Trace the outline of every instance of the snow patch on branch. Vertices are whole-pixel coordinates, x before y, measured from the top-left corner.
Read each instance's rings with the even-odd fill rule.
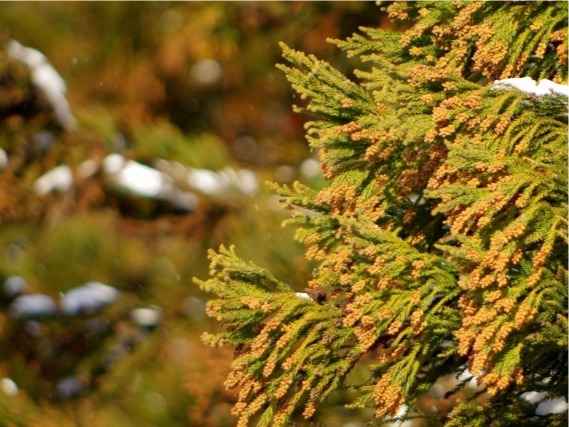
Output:
[[[569,86],[556,83],[546,79],[541,80],[538,82],[529,77],[525,77],[521,78],[513,78],[495,81],[492,85],[492,88],[497,89],[505,89],[514,88],[525,93],[536,96],[557,95],[569,96]]]
[[[189,186],[202,193],[209,196],[223,198],[233,191],[241,193],[244,195],[253,195],[257,190],[258,185],[255,174],[251,171],[245,169],[237,170],[230,168],[226,168],[218,172],[202,169],[191,169],[188,171],[187,182]]]
[[[29,294],[20,296],[13,301],[9,310],[11,317],[18,319],[33,319],[49,317],[55,315],[57,311],[57,306],[51,297],[41,294]]]
[[[76,122],[65,95],[66,89],[66,85],[64,80],[56,70],[49,62],[43,53],[38,50],[24,46],[15,40],[10,40],[7,45],[7,52],[10,57],[27,65],[31,73],[32,82],[35,86],[44,96],[53,109],[57,120],[64,129],[69,130],[74,129]]]
[[[542,416],[546,415],[555,414],[559,414],[565,412],[567,412],[568,408],[568,404],[564,397],[555,398],[544,400],[540,402],[536,409],[536,415]]]
[[[50,170],[37,179],[34,184],[34,188],[37,194],[43,196],[52,192],[57,191],[64,192],[69,190],[73,184],[73,178],[70,167],[66,165],[60,165]]]
[[[218,171],[187,167],[177,162],[162,160],[157,161],[157,168],[171,176],[183,186],[186,186],[192,190],[221,203],[229,203],[233,200],[254,195],[258,190],[259,185],[256,175],[253,171],[246,169],[236,169],[228,167]]]
[[[120,190],[139,196],[163,200],[169,202],[178,208],[190,211],[196,210],[198,202],[197,197],[192,193],[182,191],[176,187],[170,177],[160,171],[132,160],[128,160],[119,154],[110,154],[103,161],[103,170],[111,183]]]
[[[134,161],[125,159],[121,154],[111,154],[106,157],[103,162],[103,170],[112,180],[118,187],[143,197],[156,198],[169,191],[171,186],[165,176],[155,169]]]
[[[6,152],[4,149],[0,148],[0,171],[4,169],[8,164],[8,157]]]
[[[385,424],[386,427],[412,427],[414,421],[410,420],[400,420],[403,418],[407,416],[409,411],[409,407],[407,405],[403,404],[401,405],[400,405],[395,415],[396,420]]]
[[[313,301],[309,294],[305,292],[295,292],[296,299],[297,298],[305,301],[309,301],[311,302]]]
[[[63,313],[67,315],[93,314],[101,310],[115,301],[118,295],[118,291],[114,288],[108,285],[98,282],[93,281],[87,283],[82,286],[72,289],[63,295],[61,302]]]
[[[93,160],[86,160],[77,167],[77,177],[84,179],[89,177],[101,170],[109,185],[122,192],[140,197],[165,201],[179,209],[187,211],[194,211],[197,207],[199,201],[196,192],[219,203],[227,204],[256,195],[259,186],[256,174],[252,170],[227,168],[217,171],[187,167],[176,162],[161,160],[157,162],[157,169],[126,158],[120,154],[114,153],[105,157],[101,164]],[[74,178],[70,167],[66,165],[60,165],[49,171],[37,179],[34,185],[36,193],[43,196],[55,191],[67,191],[73,186]]]
[[[18,394],[19,390],[18,386],[17,385],[11,378],[5,377],[0,380],[0,388],[6,395],[11,396]]]
[[[569,407],[567,402],[565,398],[561,397],[546,399],[545,398],[548,394],[545,392],[530,391],[524,393],[520,395],[521,398],[531,404],[537,404],[535,414],[539,416],[543,416],[553,414],[557,414],[562,413],[567,411]]]
[[[131,312],[131,318],[134,323],[141,327],[146,328],[153,328],[159,325],[162,316],[159,308],[155,307],[143,307],[135,309]]]
[[[531,392],[526,392],[520,395],[520,397],[529,403],[534,404],[538,403],[539,402],[545,398],[547,394],[545,392],[529,391]]]

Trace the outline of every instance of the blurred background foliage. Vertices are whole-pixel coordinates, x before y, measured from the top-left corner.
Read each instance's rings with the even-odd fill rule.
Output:
[[[322,183],[317,160],[310,157],[303,135],[303,118],[291,112],[292,92],[282,75],[274,67],[280,56],[278,41],[314,54],[342,68],[343,60],[325,39],[346,37],[361,25],[378,26],[384,21],[375,5],[367,2],[317,3],[5,3],[0,14],[0,426],[217,426],[234,425],[228,411],[234,398],[222,386],[232,354],[226,350],[206,348],[200,341],[201,332],[213,327],[204,317],[204,298],[192,283],[192,276],[206,276],[208,249],[223,243],[235,243],[241,256],[265,267],[301,291],[311,271],[300,246],[292,240],[293,231],[279,225],[286,216],[263,184],[267,179],[287,184],[297,179],[318,188]],[[356,427],[364,424],[365,414],[355,414],[341,408],[342,396],[336,396],[318,421],[320,425]],[[44,54],[45,58],[13,46],[13,41]],[[68,91],[59,87],[50,67],[64,79]],[[28,62],[13,52],[26,52]],[[70,105],[65,117],[65,99]]]

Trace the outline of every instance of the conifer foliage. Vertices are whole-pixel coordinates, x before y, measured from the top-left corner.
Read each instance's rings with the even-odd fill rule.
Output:
[[[233,248],[211,252],[211,278],[199,282],[203,289],[214,294],[207,311],[223,325],[223,332],[205,337],[212,345],[229,344],[236,346],[236,357],[225,385],[240,389],[234,410],[239,426],[286,426],[296,417],[312,418],[321,402],[335,390],[349,387],[354,397],[352,407],[372,407],[380,421],[427,417],[434,425],[459,426],[566,425],[567,355],[567,4],[560,2],[398,2],[382,5],[392,22],[390,30],[365,28],[347,40],[333,42],[349,56],[358,57],[365,66],[350,78],[318,58],[282,46],[287,65],[279,65],[304,104],[299,109],[314,119],[306,124],[307,140],[319,156],[328,185],[319,192],[299,184],[275,189],[294,214],[289,222],[297,226],[297,238],[306,245],[306,257],[316,263],[307,293],[298,293],[262,269],[238,258]],[[460,379],[446,396],[461,395],[450,412],[427,412],[417,404],[439,378],[450,373]],[[349,375],[355,368],[367,370],[365,383],[351,383]],[[544,93],[518,89],[533,79],[541,81]],[[544,403],[558,402],[555,409],[545,410]],[[466,393],[473,379],[479,387]]]

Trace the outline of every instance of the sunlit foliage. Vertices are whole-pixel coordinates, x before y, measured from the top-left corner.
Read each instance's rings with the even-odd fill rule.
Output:
[[[286,63],[280,67],[303,102],[297,109],[313,118],[306,126],[306,138],[319,157],[329,184],[319,192],[299,184],[275,189],[292,211],[298,239],[306,245],[306,257],[316,264],[305,293],[297,293],[269,272],[239,258],[233,248],[211,252],[210,279],[198,283],[216,297],[208,303],[208,313],[222,324],[224,332],[204,337],[211,345],[232,344],[238,351],[225,385],[239,389],[239,399],[233,410],[239,425],[283,426],[300,416],[311,420],[320,405],[334,390],[348,388],[354,397],[352,407],[373,407],[379,420],[426,418],[440,426],[566,425],[567,358],[567,96],[553,91],[541,97],[494,81],[525,76],[567,84],[567,4],[552,2],[452,2],[395,2],[383,6],[394,23],[391,30],[365,28],[346,40],[331,40],[349,56],[358,57],[365,65],[350,78],[319,58],[282,46]],[[425,411],[417,405],[438,379],[451,373],[463,378],[448,394],[464,392],[472,378],[479,389],[462,397],[450,412]],[[544,392],[547,398],[562,398],[565,410],[544,413],[523,397],[525,392]],[[364,382],[350,383],[348,374],[362,365],[368,370]]]

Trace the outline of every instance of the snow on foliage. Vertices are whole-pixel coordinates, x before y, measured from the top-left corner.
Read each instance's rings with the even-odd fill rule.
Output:
[[[118,189],[138,196],[157,199],[168,201],[178,208],[189,211],[193,211],[197,207],[198,201],[197,197],[189,192],[185,192],[177,188],[171,178],[160,171],[135,161],[126,159],[121,155],[116,153],[107,156],[103,162],[103,169],[110,182]]]
[[[64,80],[41,52],[35,49],[24,46],[15,40],[8,41],[7,50],[9,56],[27,65],[30,70],[33,83],[39,91],[43,94],[50,105],[53,109],[56,117],[61,126],[67,130],[73,129],[76,123],[68,102],[65,96],[66,89],[66,85]]]
[[[61,302],[63,313],[67,315],[90,314],[94,314],[115,301],[118,295],[118,291],[114,288],[108,285],[98,282],[88,282],[82,286],[72,289],[63,295]]]
[[[47,172],[37,179],[34,185],[35,190],[37,194],[42,196],[50,193],[56,191],[64,192],[69,190],[73,184],[73,178],[70,167],[66,165],[60,165]]]
[[[56,305],[52,298],[46,295],[40,294],[30,294],[26,295],[23,295],[14,300],[10,307],[10,313],[13,318],[22,319],[42,318],[55,315],[57,311]]]
[[[504,89],[509,87],[517,89],[528,94],[537,96],[558,95],[569,96],[569,86],[556,83],[550,80],[543,79],[537,82],[530,77],[525,77],[521,78],[513,78],[495,81],[492,86],[497,89]]]

